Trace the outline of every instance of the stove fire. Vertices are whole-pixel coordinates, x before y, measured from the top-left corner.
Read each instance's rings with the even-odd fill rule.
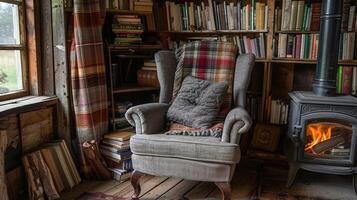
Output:
[[[332,125],[326,124],[316,123],[318,124],[311,124],[307,126],[307,137],[309,142],[305,145],[305,151],[311,153],[318,154],[322,152],[316,152],[316,145],[320,146],[320,143],[327,143],[324,141],[329,141],[331,138],[332,133],[332,129],[336,127],[336,125]]]
[[[306,128],[306,138],[305,153],[315,157],[318,156],[324,157],[325,156],[333,156],[337,157],[342,156],[348,156],[350,149],[350,142],[352,131],[352,127],[341,123],[329,122],[318,122],[316,123],[309,123]]]

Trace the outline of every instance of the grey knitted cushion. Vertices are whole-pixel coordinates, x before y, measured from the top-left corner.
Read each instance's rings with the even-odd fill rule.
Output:
[[[223,100],[223,98],[227,90],[227,83],[213,83],[205,80],[201,80],[191,76],[187,76],[183,81],[180,89],[177,95],[172,104],[168,110],[167,117],[168,121],[179,123],[189,127],[207,129],[211,127],[213,121],[218,113]]]

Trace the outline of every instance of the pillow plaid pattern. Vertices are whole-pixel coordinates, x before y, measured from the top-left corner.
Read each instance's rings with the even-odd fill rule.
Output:
[[[233,83],[235,67],[235,63],[237,54],[237,47],[232,43],[213,41],[193,41],[195,42],[188,43],[182,46],[176,53],[176,55],[178,62],[177,68],[175,74],[173,93],[173,97],[175,98],[181,86],[182,81],[186,76],[190,75],[197,78],[207,80],[213,82],[224,82],[228,84],[228,89],[223,101],[220,111],[215,121],[218,122],[223,121],[232,106],[233,93]]]

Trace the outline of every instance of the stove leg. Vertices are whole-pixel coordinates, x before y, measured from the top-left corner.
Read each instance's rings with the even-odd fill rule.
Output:
[[[353,187],[356,194],[357,194],[357,174],[353,174]]]
[[[294,182],[299,169],[298,165],[295,163],[290,163],[289,166],[288,178],[287,180],[286,187],[289,188],[293,185]]]

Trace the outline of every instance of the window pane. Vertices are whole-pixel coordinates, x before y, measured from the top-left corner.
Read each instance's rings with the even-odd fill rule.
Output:
[[[0,94],[4,94],[13,91],[23,89],[22,77],[21,58],[21,54],[19,50],[0,50]]]
[[[19,26],[20,28],[19,22],[18,7],[17,5],[1,2],[0,3],[0,44],[20,44],[20,37]]]

